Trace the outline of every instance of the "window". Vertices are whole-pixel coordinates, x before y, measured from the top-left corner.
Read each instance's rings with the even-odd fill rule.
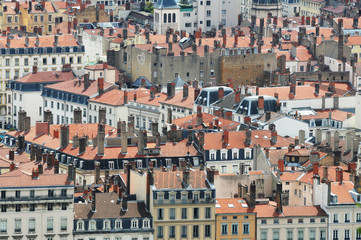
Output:
[[[193,199],[195,203],[198,203],[199,201],[199,194],[198,193],[194,193],[193,195]]]
[[[350,222],[350,213],[345,213],[344,219],[346,224],[347,223]]]
[[[163,238],[163,226],[158,226],[157,233],[157,237],[159,238]]]
[[[172,16],[173,23],[177,22],[176,21],[176,14],[174,12]]]
[[[198,238],[199,236],[199,227],[200,226],[196,225],[194,226],[193,227],[193,237]]]
[[[211,10],[207,10],[206,15],[208,17],[212,16],[211,15]]]
[[[94,221],[90,221],[89,224],[89,230],[96,230],[96,222]],[[117,223],[116,221],[116,225],[117,227]]]
[[[277,219],[275,219],[274,222],[274,224],[279,224],[279,220]]]
[[[267,220],[261,220],[261,224],[267,224]]]
[[[134,228],[138,228],[138,220],[136,219],[132,219],[131,224],[131,228],[136,229]]]
[[[279,240],[279,231],[278,230],[274,230],[272,236],[273,236],[273,240]]]
[[[221,228],[221,234],[224,235],[228,235],[228,224],[226,223],[222,223]]]
[[[303,223],[303,219],[298,219],[298,223]]]
[[[298,240],[303,240],[304,238],[304,231],[302,230],[298,230],[298,235],[297,233],[298,237]]]
[[[205,237],[211,237],[211,226],[209,225],[205,225]]]
[[[167,21],[167,14],[165,12],[163,15],[163,22],[166,23]]]
[[[232,223],[232,235],[237,235],[238,233],[238,223]]]
[[[211,20],[207,20],[206,22],[206,26],[209,27],[211,27]]]
[[[340,238],[338,237],[339,233],[338,230],[333,230],[332,234],[332,238],[333,240],[337,240]]]
[[[356,222],[361,222],[361,213],[357,213],[356,216]]]
[[[356,230],[356,240],[360,240],[361,238],[361,233],[358,232],[358,230]],[[324,240],[326,238],[322,239]]]
[[[143,220],[143,228],[150,228],[150,220]]]
[[[187,219],[187,208],[182,208],[182,219]]]
[[[267,240],[267,231],[261,231],[261,240]]]
[[[19,58],[15,58],[15,66],[19,66]]]
[[[18,200],[20,197],[20,191],[18,189],[15,193],[15,196]]]
[[[193,219],[198,219],[199,217],[199,208],[194,208],[193,211]]]
[[[20,233],[21,231],[21,219],[15,219],[14,230],[15,233]]]
[[[161,209],[158,209],[158,220],[163,220],[163,209],[159,208]]]
[[[33,204],[30,204],[29,207],[29,211],[35,211],[35,206],[37,205]]]
[[[175,226],[169,226],[169,238],[175,238]]]
[[[53,209],[54,203],[48,203],[48,211],[52,211]]]
[[[1,191],[1,199],[6,199],[6,191]]]
[[[63,231],[67,231],[67,218],[63,217],[62,219],[61,217],[61,223],[60,230]]]
[[[243,234],[249,234],[249,223],[243,223]]]
[[[7,206],[5,205],[1,205],[1,212],[7,212]]]
[[[35,218],[30,218],[29,221],[29,230],[28,228],[29,232],[35,232]]]
[[[205,217],[206,219],[210,219],[211,217],[211,208],[210,207],[206,207],[205,210]]]
[[[62,203],[61,206],[61,210],[67,210],[67,203]]]
[[[293,231],[289,229],[288,231],[287,229],[287,240],[293,240]]]
[[[47,220],[47,231],[53,231],[53,218],[52,217],[48,217]]]
[[[211,1],[206,1],[206,5],[209,6],[211,5]]]
[[[20,212],[21,210],[21,206],[22,205],[19,204],[15,205],[15,210],[16,212]]]
[[[175,208],[170,208],[169,211],[169,219],[175,219]]]
[[[2,233],[6,233],[7,231],[7,219],[0,219],[0,232]]]
[[[346,240],[350,240],[350,230],[349,229],[345,229],[344,232],[344,239]]]
[[[10,16],[7,17],[7,22],[10,23],[12,23],[12,17]]]
[[[187,226],[181,226],[181,236],[182,238],[186,238],[187,236]]]
[[[333,223],[338,223],[339,221],[339,214],[338,213],[334,213],[333,216]]]
[[[79,231],[80,230],[84,230],[84,225],[83,221],[79,220],[77,223],[77,230]]]

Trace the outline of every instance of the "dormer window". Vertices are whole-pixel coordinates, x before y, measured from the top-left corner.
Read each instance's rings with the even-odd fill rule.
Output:
[[[247,159],[251,158],[251,149],[249,148],[247,148],[243,151],[245,151],[245,159]]]
[[[136,219],[132,219],[131,222],[131,228],[134,229],[138,228],[138,220]]]
[[[159,205],[160,204],[162,204],[164,199],[164,193],[160,192],[162,193],[158,193],[157,197]]]
[[[232,152],[233,159],[238,159],[238,149],[233,149]]]
[[[110,225],[110,221],[109,220],[105,220],[103,224],[103,229],[110,229],[111,228]]]
[[[83,231],[84,229],[84,222],[81,220],[80,219],[77,223],[77,230],[79,231]]]
[[[226,149],[222,149],[221,152],[221,158],[222,160],[226,160],[227,158],[227,150]]]
[[[93,220],[89,222],[89,230],[96,230],[96,221]]]
[[[210,152],[210,160],[215,160],[216,158],[216,150],[210,150],[209,154]]]
[[[169,194],[169,199],[171,204],[174,204],[176,199],[176,193],[173,192]]]
[[[187,193],[182,193],[181,197],[182,203],[187,203],[187,198],[188,200],[187,195],[188,197]]]
[[[198,203],[199,201],[199,193],[197,192],[198,193],[193,193],[193,199],[194,203]]]
[[[122,221],[120,220],[116,220],[115,223],[115,228],[118,229],[122,229]]]
[[[143,228],[150,228],[150,220],[148,219],[144,219],[143,222]]]

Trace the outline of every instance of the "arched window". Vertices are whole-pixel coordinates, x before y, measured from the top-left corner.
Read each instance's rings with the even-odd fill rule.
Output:
[[[118,220],[115,221],[115,228],[118,229],[122,229],[122,221],[118,219]]]
[[[171,13],[169,13],[168,16],[168,23],[171,23],[172,19],[171,18]]]
[[[79,231],[80,230],[84,230],[84,222],[82,220],[78,220],[77,225],[77,230]]]
[[[177,14],[173,13],[173,22],[176,22],[176,15]]]
[[[167,21],[167,15],[168,14],[164,13],[164,20],[163,20],[165,24]]]
[[[103,222],[104,226],[103,224],[103,229],[110,229],[111,228],[110,221],[108,220],[106,220]]]
[[[138,220],[136,219],[132,219],[131,222],[131,228],[134,229],[134,228],[138,228]]]

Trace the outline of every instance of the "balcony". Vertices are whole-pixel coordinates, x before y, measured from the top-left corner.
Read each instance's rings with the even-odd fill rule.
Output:
[[[207,199],[199,199],[196,201],[193,199],[180,199],[172,200],[166,199],[158,200],[154,200],[154,205],[178,205],[195,204],[211,204],[215,203],[215,199],[205,198]]]
[[[12,202],[35,202],[39,203],[44,202],[60,202],[58,201],[64,202],[68,202],[68,200],[72,200],[73,198],[73,194],[69,194],[65,195],[61,195],[57,196],[57,195],[52,197],[46,196],[34,196],[36,197],[24,196],[19,198],[13,197],[0,198],[0,203],[2,202],[6,202],[10,204]]]

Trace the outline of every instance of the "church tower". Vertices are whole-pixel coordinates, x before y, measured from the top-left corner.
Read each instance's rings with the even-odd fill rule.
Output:
[[[177,3],[173,0],[159,0],[155,3],[154,8],[154,30],[158,33],[156,34],[165,35],[168,28],[172,28],[175,30],[179,30],[180,16],[180,8]]]
[[[271,13],[272,17],[282,17],[282,8],[281,1],[279,0],[252,0],[251,16],[252,15],[256,16],[256,18],[267,18],[269,13],[270,15]]]

